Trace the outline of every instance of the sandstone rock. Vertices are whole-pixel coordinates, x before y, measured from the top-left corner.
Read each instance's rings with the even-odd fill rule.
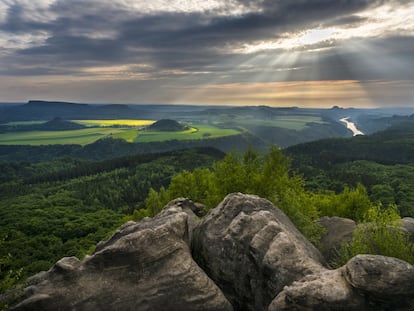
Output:
[[[194,230],[193,249],[194,258],[223,291],[236,310],[265,310],[274,297],[287,285],[307,275],[319,272],[322,268],[322,257],[317,249],[302,236],[283,212],[276,208],[271,202],[253,195],[244,195],[239,193],[228,195],[219,206],[211,211]]]
[[[319,249],[328,263],[335,259],[336,256],[343,243],[349,243],[352,239],[353,233],[356,228],[356,224],[353,220],[345,218],[337,217],[323,217],[319,220],[319,224],[323,226],[326,230],[325,232],[321,237]]]
[[[402,226],[410,235],[411,241],[414,242],[414,218],[409,217],[406,217],[402,218]]]
[[[335,270],[326,270],[307,276],[285,287],[283,291],[273,300],[269,307],[268,311],[301,310],[387,310],[414,310],[414,290],[412,286],[414,279],[414,269],[412,265],[395,258],[373,255],[358,255],[350,260],[345,266]]]
[[[414,268],[411,264],[396,258],[374,255],[358,255],[354,257],[345,265],[346,269],[346,277],[349,283],[355,288],[378,295],[414,295],[414,287],[411,285],[414,284]]]
[[[26,299],[14,306],[12,310],[206,310],[232,310],[232,307],[220,290],[207,276],[192,259],[189,248],[189,227],[194,226],[197,218],[191,211],[191,201],[183,199],[172,201],[157,217],[138,223],[130,222],[121,227],[108,241],[101,243],[93,255],[80,261],[75,258],[63,258],[48,272],[32,279],[32,285],[25,289]]]
[[[268,309],[270,311],[306,310],[366,310],[366,303],[362,296],[357,293],[346,281],[343,275],[343,269],[325,270],[320,273],[308,276],[285,287],[283,291],[273,300]]]
[[[74,257],[62,258],[49,271],[40,273],[30,278],[28,287],[0,296],[0,303],[16,298],[11,310],[144,310],[258,310],[280,311],[295,310],[414,310],[414,269],[412,265],[394,258],[370,255],[360,255],[353,258],[344,266],[333,271],[326,268],[322,257],[318,250],[301,235],[286,216],[268,201],[252,195],[231,194],[217,207],[201,220],[193,213],[199,208],[188,199],[177,199],[172,201],[154,218],[147,218],[138,223],[128,222],[119,228],[108,241],[99,243],[94,254],[81,261]],[[322,219],[320,223],[328,229],[325,241],[330,245],[334,245],[343,238],[349,238],[348,234],[332,232],[344,228],[350,233],[354,224],[347,220],[334,217]]]
[[[376,309],[397,310],[414,310],[414,267],[406,262],[395,258],[376,255],[359,255],[352,258],[345,266],[345,275],[348,282],[355,288],[366,296],[366,298],[372,306],[380,306]]]

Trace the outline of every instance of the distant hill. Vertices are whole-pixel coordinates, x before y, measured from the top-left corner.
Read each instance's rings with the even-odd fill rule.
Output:
[[[85,128],[85,126],[77,123],[65,120],[59,117],[57,117],[47,122],[40,125],[39,124],[40,129],[47,130],[72,130],[81,129]]]
[[[52,101],[30,100],[26,104],[20,105],[14,105],[10,107],[5,107],[1,108],[0,123],[16,121],[49,120],[58,117],[68,120],[73,119],[134,119],[142,117],[140,113],[127,105],[120,105],[116,104],[102,105],[82,104],[66,102]]]
[[[60,117],[56,117],[51,120],[44,123],[39,124],[21,125],[0,125],[0,133],[15,132],[41,131],[55,131],[76,130],[85,128],[85,126],[74,122],[64,120]]]
[[[148,130],[161,131],[183,131],[188,129],[188,126],[183,125],[178,122],[174,120],[168,119],[162,119],[157,121],[151,125],[147,127]]]
[[[33,100],[29,100],[26,104],[22,105],[26,108],[30,107],[31,108],[49,108],[47,109],[54,108],[61,108],[66,107],[64,108],[82,107],[86,107],[89,105],[85,104],[81,104],[68,102],[54,101]]]
[[[125,104],[106,104],[104,105],[99,105],[100,108],[105,109],[129,109],[129,106]]]

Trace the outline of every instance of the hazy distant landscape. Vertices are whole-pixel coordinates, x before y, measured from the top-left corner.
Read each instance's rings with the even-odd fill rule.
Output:
[[[404,122],[403,117],[398,122],[394,120],[399,113],[406,113],[409,109],[343,109],[337,108],[325,109],[273,108],[264,106],[252,107],[226,107],[155,105],[150,106],[140,105],[92,105],[72,103],[31,101],[25,104],[9,106],[1,105],[0,144],[9,145],[89,144],[103,138],[123,139],[127,142],[142,143],[159,142],[175,140],[187,141],[194,140],[208,140],[224,137],[229,138],[229,145],[233,145],[230,136],[243,137],[248,145],[246,134],[254,136],[257,144],[261,144],[263,148],[273,144],[285,147],[299,143],[329,137],[348,137],[353,134],[340,119],[349,118],[363,129],[370,132],[370,127],[375,126],[375,131],[387,128],[392,123]],[[145,128],[163,118],[173,119],[189,127],[182,131],[158,131]],[[235,146],[242,150],[245,146]],[[57,117],[61,123],[56,122]],[[51,123],[54,119],[56,124]]]

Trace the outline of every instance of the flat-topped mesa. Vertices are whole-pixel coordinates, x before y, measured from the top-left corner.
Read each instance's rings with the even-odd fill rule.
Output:
[[[27,107],[49,108],[54,107],[63,107],[61,108],[68,107],[85,107],[89,105],[87,104],[75,103],[69,102],[59,101],[55,101],[35,100],[30,100],[24,105]]]
[[[147,218],[138,223],[130,222],[123,225],[109,240],[99,243],[94,253],[81,261],[73,257],[61,259],[48,271],[36,275],[29,280],[29,285],[24,291],[17,291],[17,298],[10,303],[12,310],[209,310],[270,310],[414,310],[414,291],[411,286],[414,281],[414,269],[412,265],[394,258],[369,255],[360,255],[353,258],[344,266],[335,270],[327,269],[320,253],[293,225],[284,213],[267,200],[251,195],[236,193],[229,195],[214,209],[201,219],[193,213],[200,208],[190,200],[181,198],[171,201],[155,218]],[[2,296],[0,302],[5,301],[6,296]]]

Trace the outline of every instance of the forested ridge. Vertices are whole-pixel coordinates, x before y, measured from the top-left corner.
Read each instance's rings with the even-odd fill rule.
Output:
[[[137,220],[155,215],[168,201],[177,197],[186,197],[204,204],[203,214],[219,203],[227,193],[240,192],[258,195],[267,198],[284,211],[307,238],[317,245],[323,229],[316,223],[321,216],[338,216],[352,219],[361,224],[380,224],[363,226],[376,239],[373,243],[360,239],[367,233],[360,230],[356,239],[342,250],[337,260],[338,265],[360,251],[371,252],[380,250],[382,254],[399,257],[414,262],[414,249],[404,234],[386,229],[402,216],[414,216],[414,170],[412,164],[413,130],[409,125],[399,126],[371,136],[321,141],[299,145],[283,151],[274,146],[264,153],[257,152],[253,146],[243,153],[230,152],[225,156],[221,151],[211,148],[188,149],[163,153],[131,155],[130,143],[108,139],[83,147],[66,146],[30,147],[10,147],[12,154],[21,153],[22,157],[36,149],[32,161],[0,161],[0,275],[2,290],[9,288],[15,282],[42,270],[46,270],[58,259],[65,256],[83,256],[92,250],[95,244],[127,220]],[[79,154],[89,154],[89,157],[75,157],[67,150],[82,150]],[[6,159],[8,145],[1,149]]]

